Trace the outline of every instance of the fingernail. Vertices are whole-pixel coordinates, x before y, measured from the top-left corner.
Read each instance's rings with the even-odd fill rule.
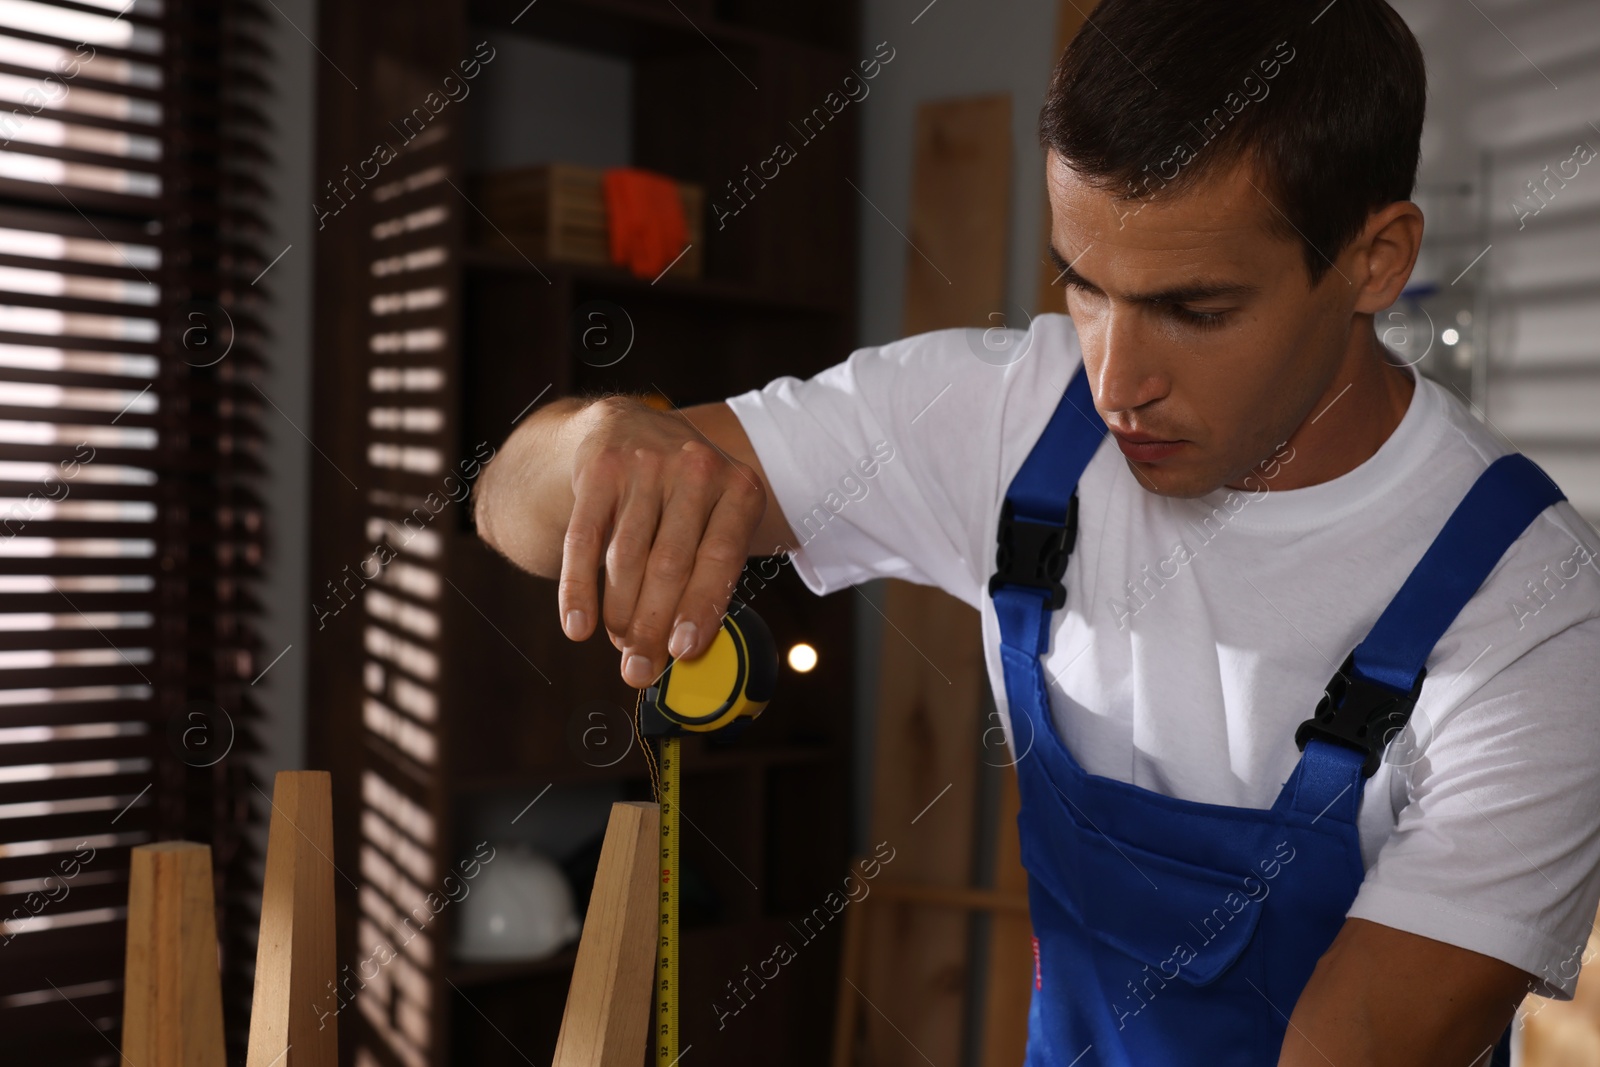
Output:
[[[585,614],[580,610],[573,609],[567,612],[565,619],[565,631],[568,637],[573,637],[580,632],[585,620]]]
[[[675,658],[681,657],[692,647],[697,631],[696,623],[688,620],[679,622],[674,628],[669,643],[668,650]]]
[[[624,664],[624,675],[626,680],[636,687],[641,687],[647,684],[651,677],[650,662],[645,656],[638,654],[632,654],[626,657]]]

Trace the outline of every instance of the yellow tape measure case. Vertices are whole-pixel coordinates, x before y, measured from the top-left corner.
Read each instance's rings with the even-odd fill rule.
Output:
[[[699,733],[719,732],[732,737],[762,712],[774,693],[777,671],[777,647],[765,622],[742,602],[733,600],[710,647],[694,660],[672,660],[656,684],[646,688],[641,710],[641,731],[647,736],[667,736],[683,731]]]

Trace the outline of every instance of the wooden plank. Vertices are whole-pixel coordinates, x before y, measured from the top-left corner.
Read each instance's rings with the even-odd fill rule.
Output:
[[[1059,271],[1051,262],[1047,251],[1052,231],[1052,214],[1046,189],[1039,246],[1040,270],[1035,305],[1035,312],[1066,312],[1063,291],[1053,283]],[[1054,55],[1058,60],[1072,39],[1083,25],[1096,6],[1096,0],[1058,0],[1058,12]]]
[[[1003,309],[1010,217],[1011,107],[1009,93],[923,103],[918,109],[915,122],[912,191],[908,232],[912,246],[908,248],[903,332],[913,334],[947,327],[995,325],[990,315]]]
[[[970,885],[977,801],[978,759],[984,674],[979,617],[973,609],[937,588],[890,581],[882,611],[891,624],[885,627],[877,704],[871,839],[895,847],[894,873],[898,882],[960,889]],[[862,1062],[877,1067],[913,1067],[923,1063],[959,1063],[966,1015],[969,915],[906,901],[885,902],[872,910],[864,938],[861,993],[876,1010],[866,1012]]]
[[[131,851],[121,1053],[124,1061],[150,1067],[225,1067],[225,1053],[211,855],[208,845],[183,840],[138,846]]]
[[[858,1022],[861,1016],[862,945],[866,928],[867,905],[872,901],[874,910],[887,901],[913,902],[929,906],[991,913],[997,922],[1003,915],[1015,920],[1019,913],[1026,932],[1027,898],[1023,893],[979,888],[950,888],[917,884],[879,881],[874,884],[869,895],[860,899],[846,915],[840,983],[838,993],[832,1067],[848,1067],[855,1059],[859,1039]],[[1025,1039],[1026,998],[1024,998],[1024,1028],[1019,1039],[1019,1049]],[[858,860],[855,867],[866,861]]]
[[[552,1067],[638,1067],[643,1062],[649,1033],[658,917],[657,898],[660,813],[657,803],[621,802],[613,804],[581,936]]]
[[[247,1067],[337,1067],[337,1014],[331,992],[336,975],[331,777],[327,771],[286,771],[277,773],[273,791],[248,1050]]]
[[[837,992],[833,1051],[831,1061],[832,1067],[849,1067],[855,1060],[859,1035],[858,1030],[861,996],[859,989],[865,931],[865,910],[862,906],[870,897],[856,902],[857,906],[846,910],[840,970],[841,977]],[[852,864],[852,869],[860,869],[857,864]]]
[[[986,979],[979,1058],[980,1067],[1017,1067],[1025,1057],[1028,1009],[1032,991],[1031,923],[1026,912],[994,915],[986,955]],[[1001,892],[1025,892],[1028,880],[1022,866],[1017,821],[1019,798],[1015,769],[1002,770],[1001,795],[997,813],[994,889]],[[1039,242],[1039,272],[1034,307],[1036,312],[1066,312],[1063,291],[1054,283],[1058,272],[1048,256],[1053,220],[1047,190],[1044,195]],[[1058,0],[1054,55],[1058,61],[1095,6],[1094,0]]]
[[[886,620],[877,701],[872,810],[872,841],[888,841],[896,850],[896,880],[933,887],[968,887],[972,870],[982,692],[986,681],[978,614],[942,590],[890,580],[883,609]],[[1003,307],[1009,220],[1011,139],[1009,94],[995,94],[921,104],[916,117],[903,332],[913,334],[946,327],[994,325],[990,315]],[[863,1014],[862,1062],[881,1067],[960,1062],[966,1012],[969,915],[899,900],[873,909],[862,937],[860,995],[877,1009]],[[835,1045],[852,1047],[847,1033]]]
[[[1022,895],[1022,911],[996,913],[990,926],[979,1060],[980,1067],[1019,1067],[1024,1061],[1034,972],[1031,940],[1032,930],[1026,901],[1027,876],[1021,862],[1020,839],[1017,822],[1020,800],[1016,769],[1003,767],[997,817],[994,892]]]

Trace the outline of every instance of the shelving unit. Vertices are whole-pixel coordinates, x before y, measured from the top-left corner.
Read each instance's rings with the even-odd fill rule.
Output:
[[[319,232],[313,545],[311,764],[334,771],[341,958],[366,986],[339,1017],[346,1061],[365,1067],[548,1063],[571,971],[571,947],[541,961],[459,962],[451,952],[464,903],[448,903],[384,966],[359,968],[410,900],[434,891],[480,841],[522,832],[494,813],[596,790],[624,798],[649,797],[641,754],[600,758],[575,736],[597,710],[612,742],[624,745],[635,693],[619,680],[616,651],[603,636],[575,646],[557,629],[554,583],[519,572],[476,540],[465,507],[447,499],[531,407],[563,395],[614,390],[657,394],[678,407],[722,399],[785,374],[808,375],[844,358],[854,345],[856,112],[846,107],[723,228],[708,206],[704,279],[637,279],[620,270],[555,263],[469,246],[470,109],[482,105],[485,80],[472,96],[443,107],[375,178],[345,186],[348,202]],[[812,597],[788,569],[765,568],[741,586],[780,644],[808,641],[821,655],[813,672],[784,671],[770,710],[732,746],[697,737],[684,746],[683,1042],[698,1064],[812,1064],[826,1057],[840,943],[836,929],[802,945],[789,923],[819,905],[847,869],[853,662],[851,601]],[[703,185],[713,201],[855,70],[855,0],[828,0],[798,12],[740,0],[455,0],[412,11],[355,0],[322,9],[317,176],[341,181],[409,116],[490,30],[627,59],[631,77],[632,163]],[[627,357],[602,367],[573,342],[576,317],[596,302],[621,310],[635,337]],[[783,939],[795,943],[798,958],[722,1027],[713,1003]],[[525,105],[583,108],[577,96]]]

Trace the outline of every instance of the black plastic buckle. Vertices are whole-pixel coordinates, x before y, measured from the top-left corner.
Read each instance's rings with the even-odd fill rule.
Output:
[[[1038,588],[1050,593],[1049,610],[1058,610],[1065,605],[1066,591],[1061,581],[1076,538],[1078,499],[1075,492],[1070,499],[1064,525],[1045,523],[1016,517],[1010,499],[1003,502],[997,537],[996,572],[989,580],[988,589],[991,596],[1003,586],[1010,585]]]
[[[1361,678],[1354,674],[1353,651],[1330,681],[1313,717],[1305,720],[1297,728],[1294,741],[1302,752],[1308,740],[1315,738],[1353,747],[1365,753],[1362,774],[1364,778],[1371,777],[1381,764],[1383,753],[1388,744],[1405,726],[1419,696],[1427,669],[1420,671],[1410,693],[1405,693]]]

